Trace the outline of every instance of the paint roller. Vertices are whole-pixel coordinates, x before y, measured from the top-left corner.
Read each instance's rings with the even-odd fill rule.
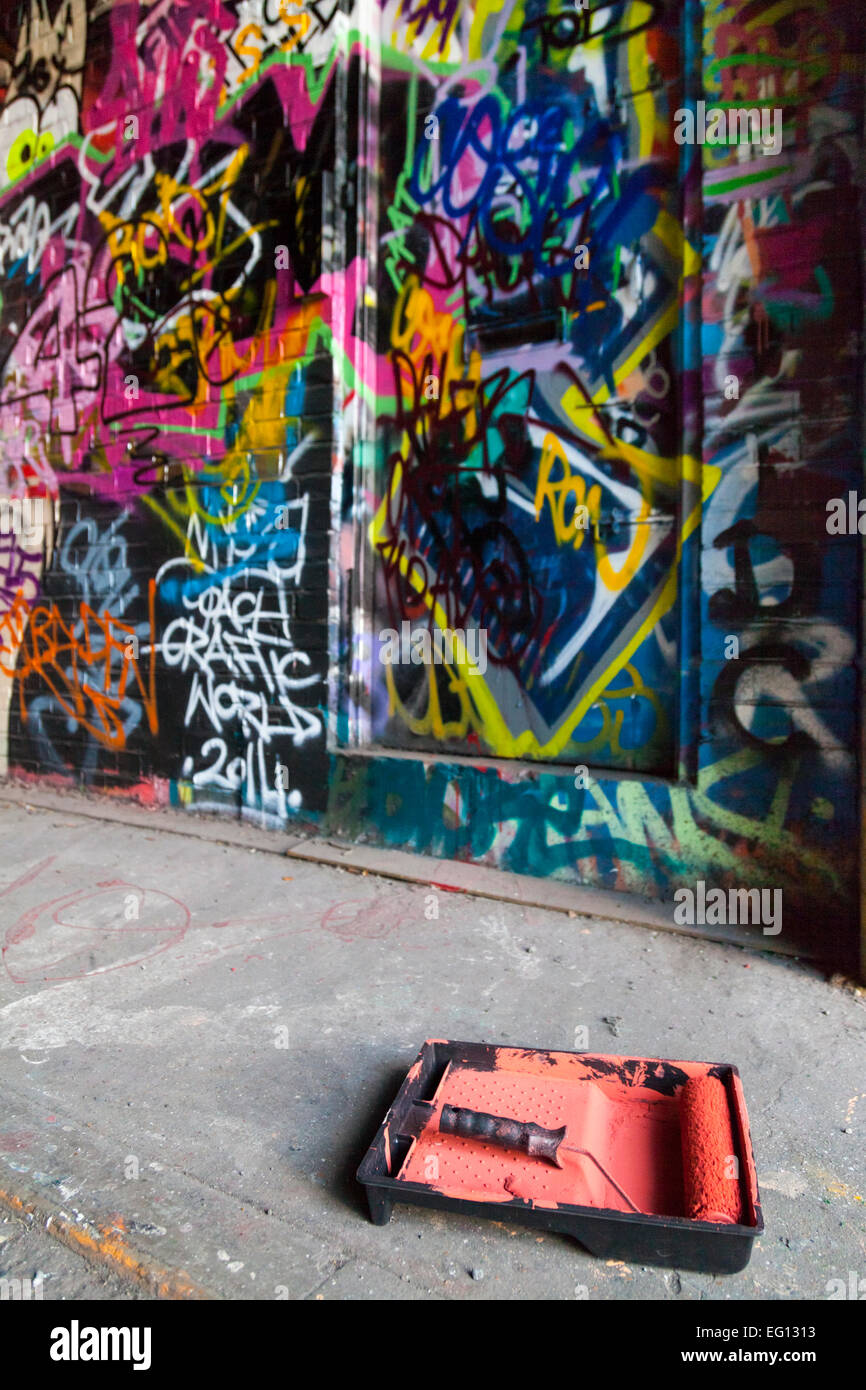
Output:
[[[742,1205],[729,1105],[724,1084],[712,1075],[690,1078],[682,1089],[680,1107],[685,1213],[691,1219],[737,1225],[742,1219]],[[571,1152],[589,1158],[632,1210],[641,1215],[641,1211],[593,1152],[566,1142],[567,1126],[551,1131],[536,1124],[445,1104],[439,1119],[440,1132],[505,1148],[562,1168],[561,1152]]]
[[[685,1213],[691,1219],[728,1224],[741,1224],[743,1217],[742,1199],[738,1175],[738,1162],[727,1092],[723,1082],[715,1077],[706,1075],[689,1079],[683,1088],[680,1098],[681,1132]]]

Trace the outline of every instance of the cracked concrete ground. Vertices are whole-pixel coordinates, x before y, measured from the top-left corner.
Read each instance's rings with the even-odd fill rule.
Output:
[[[134,1248],[161,1270],[183,1270],[192,1285],[223,1299],[574,1299],[793,1299],[825,1299],[828,1280],[866,1274],[866,998],[798,962],[616,923],[430,889],[172,833],[111,823],[0,801],[0,1093],[0,1188],[30,1197],[34,1220],[0,1227],[0,1276],[31,1277],[30,1267],[44,1271],[43,1298],[132,1297],[147,1291],[83,1260],[40,1231],[47,1211]],[[372,1226],[353,1174],[420,1043],[429,1036],[569,1049],[579,1028],[589,1051],[735,1062],[742,1071],[767,1225],[745,1272],[722,1278],[593,1259],[567,1238],[514,1225],[398,1206],[388,1227]]]

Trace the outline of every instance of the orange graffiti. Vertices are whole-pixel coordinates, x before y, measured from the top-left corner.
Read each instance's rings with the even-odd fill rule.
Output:
[[[28,718],[24,684],[32,675],[40,678],[54,695],[62,711],[108,748],[124,749],[127,737],[120,711],[130,686],[137,691],[147,715],[148,726],[154,735],[158,730],[156,702],[155,602],[156,582],[152,578],[148,585],[149,629],[149,668],[146,678],[139,664],[138,641],[133,627],[112,617],[106,608],[101,615],[80,601],[77,622],[65,623],[55,603],[40,603],[30,608],[20,589],[12,605],[0,621],[0,672],[18,682],[22,722]],[[3,664],[4,651],[11,659],[11,665]],[[20,647],[17,665],[13,652]]]

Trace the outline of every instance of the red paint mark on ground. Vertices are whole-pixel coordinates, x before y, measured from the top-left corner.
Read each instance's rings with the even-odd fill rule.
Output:
[[[77,890],[40,904],[22,915],[6,932],[2,953],[2,961],[11,979],[18,984],[65,981],[130,966],[164,952],[182,940],[192,920],[189,910],[179,899],[160,891],[116,880],[98,883],[94,889]],[[111,918],[111,925],[99,923],[99,917]]]
[[[241,939],[196,951],[193,946],[183,958],[192,966],[204,966],[232,952],[244,952],[242,964],[267,958],[256,950],[271,941],[318,931],[320,927],[290,911],[243,915],[195,924],[187,905],[166,892],[112,879],[44,901],[21,915],[6,932],[0,955],[5,971],[16,984],[55,983],[88,977],[139,964],[181,945],[193,928],[244,932]],[[389,895],[369,902],[336,903],[325,914],[320,925],[347,941],[365,937],[382,938],[396,931],[406,922],[418,923],[422,912],[416,900],[396,899]],[[52,856],[30,870],[4,892],[27,883],[54,861]]]
[[[382,896],[371,900],[347,900],[338,902],[326,910],[321,919],[322,928],[347,942],[359,939],[382,939],[397,931],[407,921],[414,922],[421,912],[420,905],[415,912],[404,903],[387,896]]]
[[[0,890],[0,897],[10,893],[32,881],[46,868],[54,862],[56,856],[52,855],[41,861],[35,866],[21,875],[4,889]]]
[[[34,1132],[23,1131],[0,1131],[0,1150],[11,1153],[26,1152],[37,1137]]]

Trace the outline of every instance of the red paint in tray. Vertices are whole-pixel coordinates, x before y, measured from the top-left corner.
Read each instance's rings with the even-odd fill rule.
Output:
[[[684,1209],[679,1113],[677,1101],[648,1090],[637,1092],[619,1080],[604,1082],[579,1076],[579,1069],[566,1063],[551,1067],[538,1062],[526,1072],[498,1065],[496,1071],[448,1070],[436,1095],[435,1109],[399,1172],[400,1180],[429,1182],[434,1172],[436,1189],[476,1200],[508,1201],[516,1197],[548,1202],[631,1209],[611,1182],[585,1156],[563,1151],[561,1169],[533,1158],[451,1134],[439,1133],[439,1117],[444,1103],[556,1129],[566,1125],[566,1145],[571,1138],[593,1153],[640,1210],[665,1215],[681,1214]]]

